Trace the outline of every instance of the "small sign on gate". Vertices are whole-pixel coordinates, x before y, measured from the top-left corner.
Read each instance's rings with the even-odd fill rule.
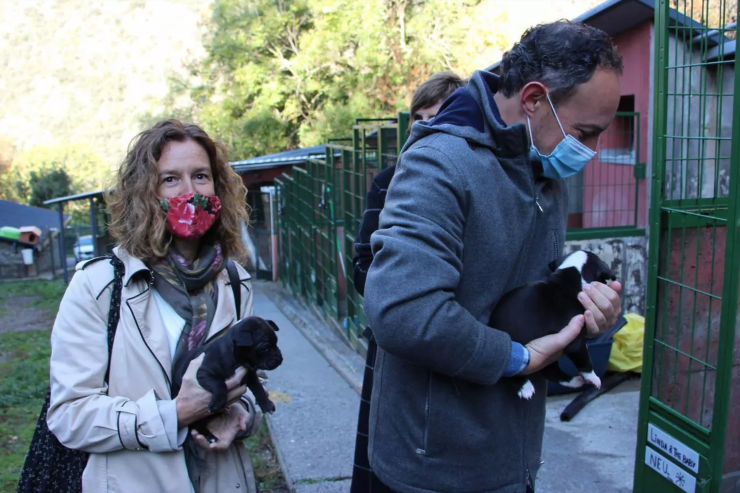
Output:
[[[676,439],[651,423],[648,423],[648,442],[678,462],[685,467],[696,473],[699,473],[699,454],[694,450]]]
[[[696,478],[692,475],[676,465],[659,453],[653,450],[650,446],[646,446],[645,459],[645,464],[662,476],[668,481],[672,483],[687,493],[695,493],[696,489]]]

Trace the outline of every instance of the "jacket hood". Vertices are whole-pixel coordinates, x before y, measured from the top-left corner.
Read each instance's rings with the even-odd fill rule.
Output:
[[[429,135],[439,132],[464,138],[470,143],[490,148],[498,156],[515,156],[529,153],[529,142],[526,126],[520,123],[508,126],[503,121],[493,97],[499,87],[499,77],[489,72],[476,71],[471,77],[466,87],[456,90],[444,103],[435,118],[428,122],[418,122],[413,125],[410,135],[404,147],[404,151],[419,140]]]

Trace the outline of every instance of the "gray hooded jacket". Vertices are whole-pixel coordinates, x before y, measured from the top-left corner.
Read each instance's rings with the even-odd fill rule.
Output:
[[[549,265],[563,250],[567,212],[566,186],[562,181],[541,178],[541,167],[529,161],[529,141],[525,125],[504,126],[493,99],[499,80],[494,74],[477,72],[464,88],[451,95],[432,122],[415,124],[401,155],[380,220],[380,228],[372,237],[373,260],[365,287],[365,309],[379,347],[376,363],[370,415],[369,457],[373,470],[386,485],[402,493],[452,492],[524,493],[528,473],[534,478],[539,467],[544,425],[546,384],[543,378],[535,377],[536,395],[531,401],[521,400],[512,381],[502,376],[511,354],[510,336],[486,325],[500,296],[515,287],[545,277]]]

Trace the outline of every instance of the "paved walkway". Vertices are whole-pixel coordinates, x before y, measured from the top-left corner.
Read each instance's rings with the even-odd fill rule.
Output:
[[[268,420],[288,485],[298,493],[345,493],[349,491],[359,397],[364,360],[353,351],[316,316],[289,296],[280,286],[272,283],[255,282],[255,314],[275,321],[280,327],[279,344],[284,355],[284,364],[270,374],[266,385],[278,409]],[[589,404],[569,423],[560,422],[559,415],[574,395],[552,397],[548,399],[543,454],[544,463],[538,475],[537,493],[630,493],[632,489],[640,381],[634,380],[625,383]]]
[[[352,460],[354,452],[354,437],[360,397],[296,327],[263,292],[256,290],[254,300],[255,315],[275,321],[279,327],[279,345],[284,356],[284,363],[274,371],[269,372],[266,386],[276,406],[276,412],[267,418],[289,488],[295,488],[296,493],[322,493],[347,492],[352,471]]]

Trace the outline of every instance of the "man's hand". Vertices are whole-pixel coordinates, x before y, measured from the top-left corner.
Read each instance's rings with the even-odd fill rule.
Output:
[[[604,332],[610,327],[615,324],[621,312],[621,301],[619,297],[619,293],[622,289],[621,283],[614,281],[608,286],[599,282],[594,282],[583,287],[584,291],[578,295],[578,299],[586,310],[584,314],[586,323],[587,333],[586,337],[590,339],[595,337]]]
[[[530,361],[526,368],[521,372],[521,375],[527,375],[536,372],[557,361],[562,357],[563,350],[578,336],[582,329],[584,324],[584,315],[579,315],[570,320],[568,325],[559,332],[536,339],[526,345],[530,355]]]
[[[191,430],[191,435],[202,448],[215,451],[220,450],[226,450],[232,443],[237,434],[241,431],[245,431],[249,425],[251,417],[241,402],[234,402],[221,413],[210,418],[206,425],[208,429],[219,441],[215,443],[209,443],[207,439],[195,430]]]

